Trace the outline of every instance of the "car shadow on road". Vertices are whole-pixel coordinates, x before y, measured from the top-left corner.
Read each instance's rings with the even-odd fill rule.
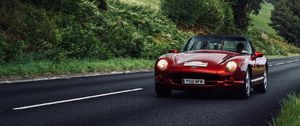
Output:
[[[246,100],[240,97],[239,92],[235,91],[228,92],[224,92],[206,91],[173,91],[169,98],[174,99],[192,99],[209,100]],[[250,99],[256,95],[258,93],[256,92],[252,92]]]

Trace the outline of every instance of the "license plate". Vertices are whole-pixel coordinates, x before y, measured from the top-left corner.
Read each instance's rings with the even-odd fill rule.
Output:
[[[203,79],[187,79],[185,78],[181,81],[183,81],[183,84],[196,84],[201,85],[205,84],[205,80]]]

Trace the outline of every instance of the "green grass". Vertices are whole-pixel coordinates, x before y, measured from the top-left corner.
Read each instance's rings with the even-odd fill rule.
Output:
[[[154,64],[154,60],[139,59],[135,59],[117,58],[119,59],[103,60],[69,60],[60,62],[44,61],[34,62],[30,62],[23,64],[4,64],[0,65],[0,80],[15,79],[33,78],[41,76],[45,77],[50,76],[58,75],[79,74],[85,74],[97,72],[102,73],[104,73],[116,71],[125,71],[129,70],[134,71],[134,70],[153,69]]]
[[[68,60],[59,62],[49,61],[40,61],[34,62],[18,63],[0,64],[0,80],[14,80],[30,78],[49,77],[53,76],[68,75],[80,74],[101,73],[116,72],[129,71],[148,70],[152,70],[154,65],[154,60],[139,59],[121,58],[105,60]],[[265,56],[269,59],[282,58],[287,56]],[[300,56],[299,54],[291,54],[288,56]]]
[[[292,94],[288,96],[288,98],[283,101],[282,109],[280,113],[276,119],[274,120],[272,125],[275,126],[300,126],[300,97],[294,94]]]
[[[260,12],[260,14],[256,15],[251,15],[252,22],[250,23],[254,26],[253,27],[261,30],[271,34],[276,34],[275,30],[269,25],[271,22],[271,12],[274,8],[274,6],[270,3],[264,3],[263,5],[262,3],[262,8]]]
[[[300,56],[300,54],[288,54],[288,56],[280,55],[269,55],[265,56],[268,58],[266,59],[271,59],[284,58],[289,57]]]

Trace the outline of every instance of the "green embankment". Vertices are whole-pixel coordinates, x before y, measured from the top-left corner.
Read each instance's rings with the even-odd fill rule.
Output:
[[[248,37],[253,42],[254,46],[257,50],[258,51],[260,51],[273,58],[275,56],[291,56],[296,55],[300,53],[300,48],[287,44],[288,43],[275,34],[275,30],[269,25],[271,16],[271,11],[274,7],[272,4],[268,3],[264,3],[263,5],[262,3],[262,9],[259,15],[251,15],[252,23],[252,25],[247,32],[241,34],[244,36]],[[119,0],[122,2],[126,3],[130,5],[151,6],[152,8],[156,8],[159,9],[160,5],[160,0]]]
[[[154,60],[139,59],[121,58],[116,58],[118,59],[102,60],[66,60],[59,62],[49,61],[27,62],[29,63],[19,64],[20,63],[14,64],[15,63],[0,65],[0,80],[9,80],[29,78],[53,76],[68,75],[79,74],[100,73],[111,72],[115,71],[118,72],[123,71],[127,71],[146,70],[153,69],[154,64]]]
[[[271,12],[274,8],[274,6],[270,3],[265,2],[262,6],[260,13],[257,15],[251,15],[251,20],[252,18],[251,26],[252,24],[253,28],[261,30],[271,34],[275,34],[276,33],[274,29],[269,25],[271,22]],[[156,9],[159,9],[160,7],[160,0],[119,0],[122,2],[130,4],[139,5],[150,6]]]
[[[113,0],[108,0],[108,10],[103,10],[98,8],[97,4],[88,0],[75,1],[65,0],[57,0],[53,1],[47,0],[41,2],[34,0],[19,0],[4,2],[5,0],[0,1],[7,5],[0,4],[1,12],[4,18],[0,18],[0,63],[22,62],[27,61],[50,60],[83,59],[110,59],[114,58],[125,57],[153,59],[166,52],[171,48],[180,48],[182,44],[190,35],[177,29],[175,24],[165,16],[159,12],[155,12],[152,8],[140,6],[134,6],[126,4]],[[57,4],[49,4],[53,2]]]
[[[70,74],[79,73],[121,71],[127,70],[152,69],[155,58],[171,49],[180,49],[182,45],[191,34],[178,30],[175,24],[163,15],[158,12],[154,12],[154,9],[147,7],[127,5],[113,0],[108,0],[108,10],[104,11],[97,8],[96,4],[87,0],[79,1],[75,1],[63,0],[58,3],[62,5],[45,6],[45,4],[27,2],[31,0],[17,1],[3,2],[14,5],[1,8],[1,12],[5,12],[18,11],[10,15],[4,15],[5,18],[0,20],[0,25],[4,22],[8,26],[12,26],[8,29],[0,26],[0,78],[9,78],[18,76],[23,77],[31,77],[45,75]],[[137,62],[143,63],[136,66]],[[127,59],[125,63],[121,59]],[[14,17],[19,17],[17,21]],[[17,28],[22,27],[22,29]]]
[[[294,94],[292,94],[288,96],[288,98],[283,101],[282,109],[280,113],[276,119],[272,121],[274,122],[273,123],[269,125],[276,126],[300,126],[300,97]]]
[[[51,4],[51,7],[41,3],[31,3],[30,0],[17,1],[13,6],[7,6],[1,8],[5,18],[0,19],[0,24],[4,22],[8,27],[0,26],[0,78],[8,78],[17,76],[30,77],[46,75],[67,74],[95,72],[100,72],[119,71],[131,69],[152,69],[155,58],[171,49],[180,49],[182,45],[185,41],[192,33],[179,30],[174,23],[158,11],[160,0],[120,0],[121,2],[113,0],[108,0],[108,10],[102,10],[97,8],[96,4],[87,0],[75,1],[62,0],[57,4]],[[251,29],[243,35],[250,37],[258,51],[261,51],[268,55],[286,55],[300,52],[299,48],[287,44],[281,39],[275,35],[264,33],[256,29]],[[119,67],[121,62],[110,62],[113,61],[119,61],[119,59],[124,59],[134,64],[143,60],[142,65],[126,65]],[[110,67],[99,67],[99,65],[107,66],[108,63]],[[11,15],[4,15],[11,11]],[[51,3],[56,1],[47,1]],[[74,68],[81,68],[77,70]]]

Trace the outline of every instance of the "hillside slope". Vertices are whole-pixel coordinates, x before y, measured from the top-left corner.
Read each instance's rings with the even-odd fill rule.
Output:
[[[16,0],[10,1],[4,0],[0,0],[0,36],[0,78],[17,77],[21,76],[25,77],[64,74],[70,74],[94,72],[103,72],[128,70],[151,69],[154,59],[172,49],[180,49],[187,38],[193,34],[198,34],[177,28],[176,24],[158,11],[159,7],[159,0],[120,0],[108,0],[108,9],[104,10],[98,8],[97,4],[88,0],[73,1],[67,0],[42,0],[45,2],[41,2],[34,0]],[[276,36],[265,33],[256,29],[251,29],[242,35],[251,39],[258,51],[261,51],[268,55],[286,55],[289,53],[300,53],[300,49],[287,44],[281,39]],[[118,64],[122,62],[122,67]]]
[[[271,14],[271,10],[273,9],[273,5],[269,3],[264,3],[261,10],[260,14],[256,15],[251,15],[252,22],[252,26],[250,26],[249,30],[241,34],[242,35],[247,37],[251,39],[255,46],[257,50],[263,52],[268,55],[285,55],[297,53],[300,53],[300,49],[298,47],[291,45],[287,44],[287,42],[275,34],[275,30],[270,26],[269,26]],[[119,0],[122,2],[130,5],[145,6],[150,6],[153,8],[159,9],[160,7],[160,0],[149,0],[151,1],[145,0]],[[196,34],[198,33],[193,33]]]
[[[159,9],[159,0],[120,0],[123,2],[112,0],[108,0],[108,10],[102,10],[98,8],[97,4],[88,0],[74,1],[65,0],[57,1],[46,0],[42,2],[27,0],[18,0],[10,1],[0,0],[5,4],[1,4],[1,14],[3,18],[0,19],[0,63],[15,62],[28,62],[46,60],[59,61],[69,59],[107,59],[123,57],[154,59],[168,50],[174,48],[179,49],[185,41],[192,34],[189,32],[185,32],[177,28],[175,24],[159,11],[155,10]],[[254,28],[242,34],[251,39],[258,51],[261,51],[268,55],[286,55],[289,53],[299,53],[300,49],[284,43],[284,41],[277,36],[268,34]]]
[[[270,3],[264,3],[263,5],[262,3],[262,8],[259,14],[257,15],[251,15],[252,22],[251,22],[254,28],[264,31],[271,34],[276,34],[276,31],[269,25],[271,22],[271,12],[274,8],[274,6]]]
[[[23,62],[41,60],[87,59],[107,59],[119,57],[148,58],[154,58],[166,52],[171,48],[180,48],[182,44],[189,35],[177,29],[175,24],[158,12],[153,12],[153,9],[145,7],[128,5],[112,0],[109,1],[107,11],[99,9],[95,3],[88,0],[75,1],[63,0],[55,4],[49,4],[56,1],[37,2],[35,3],[30,0],[15,1],[3,2],[1,14],[5,17],[0,19],[0,45],[1,62]]]

